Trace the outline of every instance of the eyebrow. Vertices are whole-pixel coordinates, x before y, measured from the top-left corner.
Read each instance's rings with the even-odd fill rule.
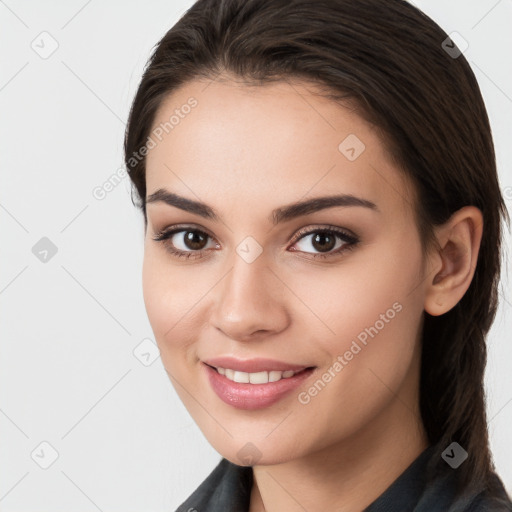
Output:
[[[338,206],[349,207],[364,207],[379,213],[377,205],[371,201],[348,194],[342,194],[312,198],[297,202],[281,207],[274,209],[271,213],[272,221],[274,225],[305,215],[313,213],[321,210]],[[211,220],[216,221],[220,221],[220,216],[215,209],[204,203],[183,197],[162,188],[156,191],[147,197],[146,204],[162,202],[166,204]]]

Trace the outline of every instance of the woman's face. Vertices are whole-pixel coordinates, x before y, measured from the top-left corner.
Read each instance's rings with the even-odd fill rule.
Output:
[[[258,87],[216,82],[190,82],[166,99],[155,118],[147,161],[147,225],[143,271],[144,300],[163,363],[180,398],[212,446],[223,456],[238,464],[273,464],[303,457],[323,449],[360,444],[366,450],[383,435],[415,427],[418,417],[419,335],[423,310],[425,279],[420,241],[412,209],[411,189],[390,160],[376,131],[351,110],[312,93],[313,85],[281,82]],[[319,202],[300,208],[289,207],[316,198],[342,196],[335,202]],[[300,372],[291,377],[278,372],[288,366]],[[165,201],[163,191],[184,199]],[[169,236],[162,241],[153,239],[164,230]]]

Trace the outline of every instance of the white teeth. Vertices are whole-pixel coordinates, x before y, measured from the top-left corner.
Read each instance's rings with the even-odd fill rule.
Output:
[[[281,379],[282,377],[282,373],[284,372],[276,371],[270,371],[269,374],[269,382],[275,382]]]
[[[241,383],[249,383],[249,374],[245,372],[235,371],[234,374],[233,380],[236,382]]]
[[[276,382],[284,378],[289,378],[299,372],[296,372],[291,370],[283,371],[265,371],[250,373],[232,370],[219,367],[217,369],[219,374],[223,375],[230,380],[239,383],[263,384],[271,382]]]
[[[264,371],[260,372],[247,374],[249,375],[249,382],[252,384],[263,384],[268,383],[269,379],[269,376],[267,371]]]

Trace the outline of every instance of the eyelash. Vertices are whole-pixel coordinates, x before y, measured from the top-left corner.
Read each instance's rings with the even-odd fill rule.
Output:
[[[339,228],[332,226],[325,227],[303,228],[297,232],[292,241],[292,246],[307,235],[320,233],[325,234],[334,235],[343,241],[346,244],[332,252],[326,253],[306,253],[314,259],[324,259],[336,256],[346,251],[353,250],[359,242],[359,238]],[[175,257],[182,258],[191,258],[196,259],[204,257],[199,255],[207,249],[200,250],[182,251],[174,248],[169,244],[165,243],[175,234],[182,232],[193,232],[200,233],[208,237],[213,238],[206,232],[191,226],[184,226],[177,226],[159,231],[156,235],[152,237],[155,241],[164,243],[167,251]],[[298,250],[295,252],[304,252]]]

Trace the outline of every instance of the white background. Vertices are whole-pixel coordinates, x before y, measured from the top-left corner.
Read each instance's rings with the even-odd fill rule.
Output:
[[[159,358],[147,367],[134,356],[134,349],[152,334],[142,300],[141,273],[143,250],[143,220],[130,199],[128,177],[101,201],[91,194],[122,167],[122,143],[127,114],[146,61],[154,45],[193,2],[189,1],[39,1],[1,0],[0,5],[0,167],[2,174],[0,193],[1,251],[0,279],[1,335],[0,382],[0,512],[173,511],[199,485],[221,458],[202,436],[175,393]],[[465,53],[482,88],[494,132],[501,184],[509,207],[512,202],[512,59],[512,0],[417,0],[417,4],[449,33],[457,30],[470,44]],[[489,361],[486,378],[492,447],[498,473],[512,493],[512,392],[511,297],[504,274],[499,311],[489,339]],[[59,43],[56,51],[44,60],[30,45],[45,30]],[[57,246],[57,253],[45,264],[35,257],[31,249],[44,236]],[[47,470],[38,465],[50,462],[52,450],[41,442],[48,442],[59,456]]]

